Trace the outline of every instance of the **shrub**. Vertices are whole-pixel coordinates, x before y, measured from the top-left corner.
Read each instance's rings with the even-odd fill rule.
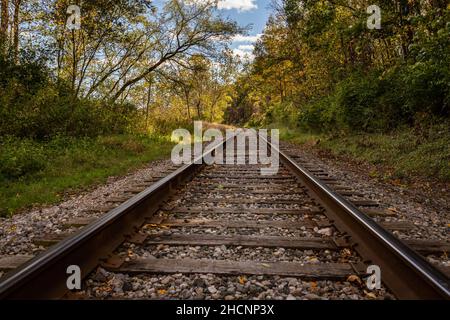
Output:
[[[375,77],[367,77],[355,75],[341,82],[337,87],[334,99],[336,104],[336,119],[339,125],[343,128],[352,131],[368,131],[374,127],[376,119],[380,116],[376,109],[377,98],[379,93],[379,83]]]
[[[105,101],[82,99],[75,98],[71,91],[70,86],[61,81],[55,82],[49,77],[50,71],[40,64],[31,62],[16,65],[0,56],[0,136],[7,135],[42,140],[49,140],[53,137],[61,134],[75,137],[96,136],[103,134],[122,134],[133,130],[137,124],[138,111],[135,106],[128,104],[115,104]]]
[[[306,129],[311,131],[320,133],[333,131],[338,129],[336,126],[336,113],[334,101],[331,96],[329,96],[317,100],[313,102],[308,104],[301,108],[298,118],[298,124],[300,128]]]
[[[31,140],[10,138],[5,138],[0,143],[0,176],[4,179],[16,179],[39,172],[45,168],[47,164],[47,158],[43,146]]]

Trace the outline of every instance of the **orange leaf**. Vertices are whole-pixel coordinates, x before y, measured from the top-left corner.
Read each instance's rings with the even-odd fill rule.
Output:
[[[245,276],[240,276],[239,278],[239,282],[242,286],[243,285],[247,282],[247,280]]]
[[[391,207],[386,210],[388,210],[395,213],[399,213],[400,212],[396,209],[397,208]]]

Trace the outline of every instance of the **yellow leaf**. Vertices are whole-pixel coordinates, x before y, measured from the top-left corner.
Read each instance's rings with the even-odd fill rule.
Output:
[[[166,290],[162,289],[160,290],[158,290],[158,294],[160,295],[164,295],[168,292]]]
[[[367,298],[372,299],[376,299],[377,297],[374,293],[370,292],[368,292],[364,290],[364,294],[365,293]]]
[[[350,275],[347,279],[348,282],[356,282],[361,285],[362,283],[361,279],[356,275]]]
[[[247,280],[245,276],[240,276],[239,278],[239,282],[242,286],[243,285],[247,282]]]
[[[152,228],[156,228],[160,225],[154,224],[146,224],[144,227],[144,229]]]

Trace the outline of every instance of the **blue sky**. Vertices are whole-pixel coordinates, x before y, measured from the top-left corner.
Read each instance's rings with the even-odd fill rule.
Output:
[[[253,35],[260,34],[264,28],[269,15],[270,15],[270,8],[268,8],[271,0],[223,0],[222,7],[226,7],[227,2],[230,2],[230,6],[239,7],[239,4],[245,4],[239,9],[226,9],[222,8],[221,10],[224,15],[230,17],[235,20],[241,25],[253,24],[254,28],[250,33]],[[255,7],[248,5],[246,6],[247,3],[255,5]]]
[[[221,8],[222,14],[238,22],[242,26],[252,25],[248,37],[237,37],[231,46],[236,54],[244,58],[247,54],[250,58],[253,50],[253,45],[257,36],[261,34],[266,24],[268,18],[272,10],[269,8],[270,0],[222,0],[219,3],[219,8]]]

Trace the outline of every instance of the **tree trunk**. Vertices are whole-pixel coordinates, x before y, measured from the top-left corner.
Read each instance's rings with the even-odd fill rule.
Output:
[[[196,106],[197,112],[198,120],[201,120],[201,104],[200,97],[199,99]]]
[[[1,0],[1,4],[0,29],[0,47],[2,47],[2,50],[6,51],[7,39],[8,32],[9,16],[9,9],[8,11],[9,1],[7,0]]]
[[[77,58],[76,41],[75,34],[75,30],[72,30],[72,60],[73,58],[72,65],[72,73],[71,86],[73,94],[75,93],[75,86],[77,75],[77,71],[78,63]]]
[[[341,49],[343,53],[344,57],[344,66],[347,67],[348,59],[346,49],[344,42],[344,40],[342,34],[340,34],[340,37]]]
[[[187,114],[189,121],[191,120],[190,105],[190,101],[189,92],[185,87],[184,89],[185,98],[187,109]]]
[[[152,94],[152,82],[150,81],[148,81],[149,87],[148,86],[148,91],[146,104],[146,108],[145,125],[145,130],[147,133],[148,129],[149,111],[151,102]]]
[[[20,15],[20,9],[21,1],[23,0],[15,0],[14,5],[14,11],[13,32],[13,39],[14,59],[15,63],[18,63],[19,47],[19,29],[20,21],[19,23]]]

